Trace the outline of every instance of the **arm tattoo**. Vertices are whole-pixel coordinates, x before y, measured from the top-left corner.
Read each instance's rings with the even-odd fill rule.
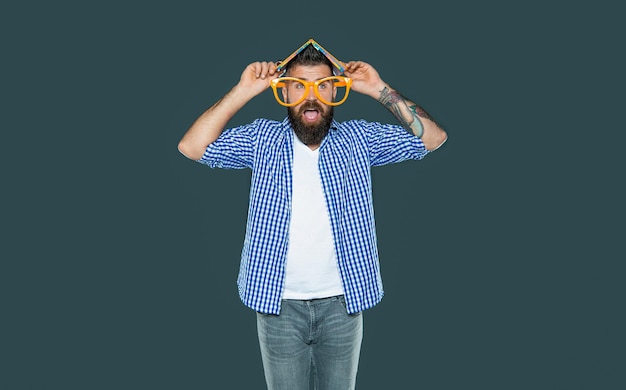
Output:
[[[420,118],[432,120],[429,114],[421,107],[412,102],[396,92],[385,87],[380,93],[379,102],[385,106],[400,122],[403,127],[414,134],[418,137],[422,137],[424,130],[423,124]]]

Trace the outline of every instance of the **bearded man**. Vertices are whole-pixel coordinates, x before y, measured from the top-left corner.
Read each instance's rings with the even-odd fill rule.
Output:
[[[200,116],[185,133],[178,146],[180,152],[187,157],[213,168],[239,169],[250,168],[252,173],[247,227],[237,284],[241,301],[256,312],[258,335],[267,389],[309,389],[310,381],[320,390],[355,388],[363,328],[363,311],[376,305],[383,297],[372,201],[370,168],[376,166],[422,158],[445,142],[447,134],[422,108],[400,94],[382,79],[372,66],[362,61],[339,62],[311,39],[284,62],[255,62],[247,66],[233,89]],[[372,97],[389,109],[399,121],[399,125],[352,120],[339,123],[333,119],[334,107],[344,101],[350,90]],[[224,127],[246,103],[271,86],[279,103],[287,107],[287,117],[281,121],[258,119],[252,123],[228,129]]]

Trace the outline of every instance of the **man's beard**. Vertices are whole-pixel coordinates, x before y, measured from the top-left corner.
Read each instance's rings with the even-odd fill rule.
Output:
[[[327,111],[324,111],[322,106],[316,102],[305,102],[299,109],[296,114],[295,109],[296,108],[288,107],[288,117],[295,133],[302,143],[306,145],[319,145],[328,133],[334,116],[334,107],[330,106],[328,107]],[[315,124],[307,124],[302,120],[302,116],[305,110],[313,110],[311,109],[318,110],[320,117],[320,121]]]

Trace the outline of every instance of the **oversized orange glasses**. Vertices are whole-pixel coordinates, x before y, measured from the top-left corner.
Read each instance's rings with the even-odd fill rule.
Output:
[[[297,105],[305,100],[309,94],[310,89],[312,88],[315,96],[324,104],[332,106],[337,106],[343,104],[346,100],[348,96],[353,79],[343,76],[331,76],[312,82],[293,77],[282,77],[272,80],[270,84],[273,90],[275,97],[279,104],[287,107],[291,107]],[[279,88],[285,89],[282,94]]]

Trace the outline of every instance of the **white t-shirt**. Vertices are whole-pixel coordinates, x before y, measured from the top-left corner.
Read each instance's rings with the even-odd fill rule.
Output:
[[[319,149],[312,150],[304,144],[294,134],[294,146],[292,196],[292,206],[286,267],[285,287],[283,298],[288,299],[312,299],[321,298],[343,294],[343,290],[335,253],[331,227],[321,181],[318,162],[319,158]]]

